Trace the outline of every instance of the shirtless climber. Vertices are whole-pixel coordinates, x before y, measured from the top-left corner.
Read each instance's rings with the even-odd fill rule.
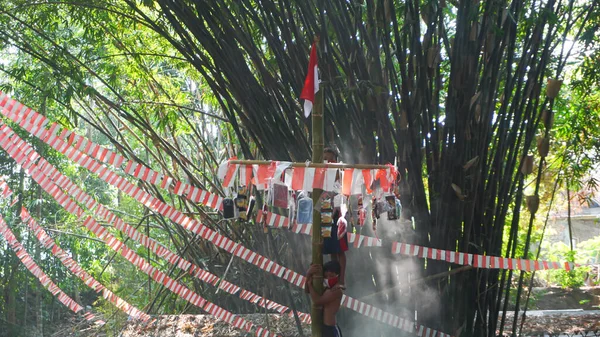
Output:
[[[322,337],[342,337],[342,333],[336,323],[336,315],[340,307],[343,294],[343,288],[338,283],[341,268],[338,261],[333,260],[324,264],[322,268],[324,280],[324,291],[323,295],[319,295],[315,290],[312,284],[314,275],[321,275],[321,265],[313,265],[308,269],[305,289],[310,295],[314,305],[323,307],[323,316]]]

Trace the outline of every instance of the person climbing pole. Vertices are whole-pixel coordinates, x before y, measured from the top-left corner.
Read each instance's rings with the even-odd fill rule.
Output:
[[[323,237],[323,255],[329,254],[332,261],[338,261],[340,266],[339,284],[341,287],[345,287],[346,257],[345,253],[348,249],[348,242],[347,235],[342,235],[344,236],[338,239],[338,221],[342,212],[339,207],[334,207],[333,214],[333,223],[330,237]],[[338,153],[333,149],[328,147],[324,149],[323,159],[327,163],[338,163]],[[341,178],[336,177],[336,181]]]
[[[322,337],[343,337],[336,320],[336,315],[340,308],[344,288],[340,286],[339,281],[341,271],[340,262],[333,260],[326,263],[322,267],[319,265],[311,265],[307,272],[306,277],[305,290],[309,294],[314,305],[323,307],[323,316]],[[312,283],[312,279],[314,275],[320,275],[321,271],[323,272],[323,281],[325,290],[321,296],[315,290]]]

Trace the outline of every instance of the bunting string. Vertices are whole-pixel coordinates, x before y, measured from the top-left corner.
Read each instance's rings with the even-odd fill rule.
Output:
[[[42,246],[49,250],[56,257],[74,274],[80,278],[86,285],[95,291],[102,294],[103,298],[110,302],[116,307],[129,315],[130,317],[144,321],[149,321],[151,317],[130,304],[112,292],[96,280],[82,268],[63,250],[58,246],[55,242],[37,223],[31,216],[25,207],[23,207],[20,214],[22,220],[34,234]]]
[[[569,271],[574,269],[575,264],[570,262],[561,263],[557,262],[509,258],[451,251],[398,242],[392,242],[392,253],[449,262],[460,265],[468,265],[477,268],[496,269],[519,270],[526,271],[543,270],[562,269]]]
[[[250,332],[256,326],[256,335],[265,336],[277,336],[277,335],[257,326],[206,300],[185,286],[171,278],[150,264],[106,230],[91,217],[87,217],[83,223],[87,228],[112,249],[134,265],[157,282],[162,284],[183,299],[197,306],[215,317],[236,327]],[[32,178],[64,208],[75,216],[82,217],[84,212],[78,205],[51,180],[38,169],[35,163],[41,158],[29,145],[21,139],[6,125],[1,125],[0,130],[0,145],[11,157],[17,161]]]
[[[45,176],[52,180],[76,201],[84,205],[99,218],[103,219],[110,223],[114,224],[115,228],[119,230],[137,242],[150,249],[160,257],[165,259],[196,278],[213,286],[217,286],[226,292],[233,295],[237,294],[241,288],[236,285],[224,280],[219,281],[219,277],[186,260],[169,250],[158,242],[142,233],[132,226],[126,223],[103,205],[97,202],[69,179],[61,173],[52,165],[43,158],[36,155],[37,161],[37,167],[41,172]],[[274,310],[281,314],[290,310],[289,307],[282,305],[270,300],[265,299],[248,291],[245,292],[252,294],[254,298],[258,299],[255,304],[261,307]],[[22,144],[18,147],[27,151],[33,150],[26,144]],[[305,317],[304,322],[309,323],[305,318],[311,315],[301,315]]]
[[[105,325],[105,322],[96,318],[94,314],[86,310],[79,304],[63,292],[42,270],[35,262],[15,236],[4,220],[5,219],[0,215],[0,235],[4,237],[8,244],[23,264],[40,282],[43,286],[65,306],[75,313],[79,313],[83,311],[83,317],[88,321],[94,322],[101,325]]]
[[[392,253],[421,258],[426,259],[438,260],[460,265],[468,265],[476,268],[497,269],[520,270],[524,271],[562,269],[569,271],[580,265],[569,262],[558,262],[538,260],[519,259],[485,255],[465,253],[427,247],[418,245],[392,241]],[[276,228],[288,228],[293,232],[308,235],[312,235],[312,224],[298,224],[294,221],[293,225],[290,228],[290,222],[288,217],[269,212],[258,212],[256,221],[260,223],[264,221],[266,225]],[[354,248],[365,247],[383,247],[383,243],[381,239],[354,233],[347,233],[348,237],[348,242],[353,244]]]
[[[228,161],[222,164],[219,169],[219,177],[223,182],[223,187],[232,187],[237,177],[240,185],[245,186],[252,183],[260,189],[264,189],[271,180],[284,182],[291,190],[302,190],[311,192],[315,189],[331,192],[340,192],[345,195],[358,194],[362,193],[362,185],[366,187],[368,192],[375,181],[379,181],[379,186],[388,192],[398,176],[395,167],[389,164],[387,169],[375,169],[337,168],[292,167],[290,162],[272,162],[268,164],[254,165],[244,164],[233,164]],[[341,186],[336,183],[336,178],[339,174],[341,181]]]
[[[115,152],[92,142],[88,139],[69,130],[62,128],[55,122],[51,122],[44,116],[29,108],[0,91],[0,106],[4,108],[1,112],[6,116],[38,138],[51,133],[58,139],[62,140],[67,146],[71,146],[102,162],[124,170],[128,174],[164,189],[169,189],[179,196],[185,196],[190,200],[218,210],[222,209],[222,197],[186,183],[174,179],[166,174],[153,170],[142,164],[127,159]]]
[[[174,193],[190,200],[218,210],[222,208],[222,197],[169,177],[132,160],[128,160],[116,153],[68,130],[60,128],[56,123],[52,123],[44,116],[23,105],[0,91],[0,106],[5,108],[2,113],[36,136],[41,136],[46,125],[51,124],[50,131],[59,133],[57,138],[96,159],[116,167],[125,167],[125,172],[145,181],[163,188],[172,187]],[[462,253],[398,242],[392,242],[392,253],[438,260],[463,265],[470,265],[477,268],[524,270],[524,271],[558,269],[572,270],[577,264],[566,262],[541,261],[522,259],[515,259],[477,254]],[[268,169],[267,165],[245,165],[225,163],[224,186],[231,185],[236,175],[239,174],[241,184],[247,184],[254,173],[255,182],[262,184],[289,169],[291,163],[281,163],[273,162],[271,166],[282,165],[277,169]],[[312,168],[294,167],[290,178],[290,188],[312,190],[309,186],[330,191],[335,190],[333,182],[339,169],[333,168]],[[361,170],[362,176],[352,169],[347,169],[342,172],[342,190],[355,191],[358,185],[363,183],[368,187],[373,181],[384,178],[385,184],[390,184],[396,173],[392,170]],[[348,232],[349,243],[353,243],[354,247],[382,247],[381,239]],[[275,227],[290,227],[283,224],[278,226],[281,221],[285,222],[286,217],[267,213],[267,225]],[[292,232],[312,235],[312,225],[301,225],[294,223],[291,228]],[[266,171],[261,169],[267,167]]]
[[[37,137],[81,166],[97,174],[100,178],[119,189],[154,211],[168,218],[217,246],[268,272],[273,274],[297,286],[303,288],[305,277],[274,262],[238,244],[207,227],[197,221],[190,218],[173,207],[166,204],[99,164],[89,156],[70,146],[62,140],[68,131],[62,130],[60,137],[55,134],[57,126],[53,125],[47,131],[45,127],[48,123],[47,119],[36,112],[18,102],[7,97],[2,97],[3,93],[0,97],[0,106],[3,106],[2,113],[9,118]],[[344,295],[342,305],[347,308],[400,329],[411,332],[418,332],[421,326],[409,320],[388,313],[352,298]],[[424,327],[425,331],[433,331],[440,336],[448,336],[446,334]],[[125,171],[130,172],[134,164]],[[186,196],[191,190],[187,186]],[[178,188],[181,191],[182,182]],[[174,189],[178,190],[177,183]],[[383,173],[378,173],[379,177]]]

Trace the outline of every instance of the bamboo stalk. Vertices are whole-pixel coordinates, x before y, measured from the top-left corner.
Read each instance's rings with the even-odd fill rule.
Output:
[[[323,121],[323,87],[316,93],[312,117],[312,161],[318,163],[323,161],[324,138]],[[321,215],[319,211],[313,209],[313,225],[312,248],[312,264],[323,265],[322,247],[323,243],[321,233]],[[313,303],[311,307],[311,316],[312,322],[311,327],[312,337],[322,337],[323,309],[317,306]],[[317,293],[322,294],[324,290],[322,281],[323,275],[313,275],[313,287]],[[312,194],[313,204],[317,205],[323,191],[320,189],[314,189]]]
[[[82,239],[94,241],[104,243],[102,240],[90,237],[87,236],[74,233],[57,230],[48,228],[45,228],[46,231],[54,232],[60,234],[77,237]]]
[[[356,147],[385,162],[397,145],[398,166],[409,187],[405,199],[415,201],[405,210],[415,215],[415,228],[420,237],[442,248],[459,242],[463,245],[474,244],[487,252],[500,254],[508,209],[516,205],[518,215],[523,186],[518,175],[518,159],[528,152],[535,131],[532,114],[544,96],[542,77],[554,63],[546,58],[553,49],[540,51],[540,32],[557,32],[542,20],[529,23],[522,20],[537,14],[537,5],[519,1],[485,2],[480,6],[465,2],[422,2],[411,0],[401,7],[390,6],[391,17],[386,17],[376,1],[360,1],[365,7],[337,1],[265,1],[263,7],[253,7],[248,1],[228,9],[227,2],[206,2],[197,4],[202,10],[194,11],[194,5],[157,1],[171,27],[131,1],[125,0],[137,16],[124,16],[153,29],[180,52],[207,82],[240,144],[265,158],[291,158],[294,162],[308,158],[310,145],[304,128],[309,129],[308,121],[297,118],[300,109],[294,90],[301,86],[307,44],[297,43],[321,24],[315,5],[320,2],[327,14],[329,49],[322,57],[323,63],[337,66],[323,69],[325,79],[347,78],[349,90],[330,90],[327,97],[332,110],[325,121],[337,131],[331,138],[355,160],[359,157]],[[477,280],[458,274],[439,290],[441,302],[454,308],[430,320],[450,331],[467,321],[465,334],[484,336],[480,320],[488,318],[488,336],[495,336],[497,312],[512,277],[506,283],[506,272],[484,271]],[[76,100],[88,115],[101,108],[106,113],[106,126],[101,124],[101,117],[85,119],[132,158],[136,157],[125,135],[111,136],[111,114],[125,118],[136,133],[150,136],[161,135],[158,130],[141,117],[140,108],[125,94],[122,103],[93,92],[98,107],[87,106],[87,95]],[[40,60],[61,75],[59,86],[79,88],[80,79],[67,75],[71,69],[85,68],[94,77],[102,74],[86,58],[66,53],[62,59],[47,58],[48,43],[58,48],[49,35],[41,36],[46,43],[25,40],[18,32],[31,30],[35,35],[43,31],[23,21],[12,20],[19,29],[5,29],[2,34],[11,38],[21,50]],[[185,160],[184,141],[171,144],[165,137],[152,151],[158,155],[155,163],[164,167],[163,153],[183,167],[194,185],[202,171]],[[448,176],[469,195],[464,207],[447,206],[444,199]],[[573,1],[569,0],[567,25],[561,29],[563,42],[580,18],[595,11],[571,12]],[[476,155],[481,158],[481,169],[466,180],[465,173],[453,169]],[[457,13],[455,35],[450,42],[444,22],[444,7]],[[391,91],[389,103],[359,86],[356,79]],[[442,45],[443,64],[450,62],[451,71],[426,57],[429,50]],[[424,276],[438,273],[448,266],[443,262],[430,261]],[[447,121],[460,121],[454,126],[438,123],[442,105],[446,105]],[[447,103],[439,102],[443,83],[450,83]],[[178,106],[151,76],[149,82],[167,96],[167,101]],[[508,255],[514,255],[516,228],[509,241]],[[562,52],[554,79],[558,78],[566,61]],[[208,248],[194,244],[189,251],[195,254]],[[75,115],[80,111],[51,97]],[[260,248],[262,241],[253,242],[251,232],[244,238]],[[469,99],[476,92],[482,94],[469,106]],[[190,237],[177,227],[175,231],[185,239]],[[531,69],[535,79],[527,80],[527,69]],[[164,219],[158,217],[167,232],[171,233]],[[102,31],[118,41],[109,28]],[[226,232],[235,234],[236,228],[232,225]],[[479,123],[459,123],[473,118]],[[157,101],[164,102],[163,96],[151,97]],[[206,174],[204,184],[213,182]],[[135,61],[148,71],[143,61]],[[578,37],[585,25],[579,24]],[[551,12],[565,6],[552,6]],[[380,62],[385,59],[385,71]],[[498,288],[498,276],[503,275]]]
[[[558,185],[561,179],[560,177],[560,173],[562,170],[562,164],[553,188],[552,193],[547,211],[541,236],[537,253],[535,259],[538,260],[540,256],[542,248],[542,244],[545,234],[550,214],[553,204]],[[535,277],[536,271],[534,270],[531,276],[527,293],[525,304],[523,309],[523,313],[521,317],[521,323],[519,329],[519,331],[517,335],[521,335],[521,332],[525,323],[527,311]],[[515,315],[515,321],[517,318]]]

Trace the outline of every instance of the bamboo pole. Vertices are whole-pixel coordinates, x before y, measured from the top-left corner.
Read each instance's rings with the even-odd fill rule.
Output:
[[[322,163],[322,152],[321,155],[321,162],[316,162],[313,154],[313,162],[303,162],[305,163],[295,162],[291,163],[291,167],[301,167],[324,168],[337,168],[342,169],[346,168],[363,169],[389,169],[391,166],[383,165],[354,164],[334,163]],[[228,164],[236,165],[234,164],[245,165],[270,165],[273,161],[251,160],[230,160]],[[323,148],[323,143],[321,143],[321,151]],[[314,132],[314,119],[313,122],[313,134]],[[313,139],[313,150],[315,145]],[[315,100],[317,99],[315,96]],[[314,117],[314,111],[313,114]]]
[[[323,87],[316,93],[312,116],[312,161],[315,163],[323,163],[324,138],[323,117]],[[323,265],[321,226],[321,215],[319,210],[313,210],[313,225],[312,248],[312,264]],[[322,337],[323,312],[322,308],[318,307],[313,303],[311,309],[311,333],[312,337]],[[313,276],[313,287],[317,293],[323,294],[323,274]],[[313,205],[317,205],[323,191],[315,188],[312,195]]]

